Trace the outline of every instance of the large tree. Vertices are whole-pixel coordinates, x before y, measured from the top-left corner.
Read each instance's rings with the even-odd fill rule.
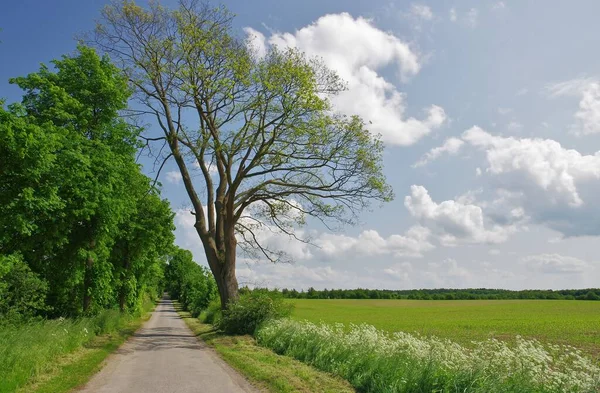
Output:
[[[226,9],[190,0],[183,0],[174,11],[152,2],[149,8],[143,8],[128,0],[105,7],[92,40],[97,47],[109,54],[125,72],[140,104],[139,113],[153,116],[162,134],[147,135],[147,141],[167,144],[169,152],[165,158],[174,158],[193,207],[196,230],[203,245],[207,260],[217,283],[223,307],[239,293],[235,274],[237,241],[274,261],[283,255],[280,250],[271,250],[260,242],[259,231],[266,226],[295,237],[293,228],[310,216],[329,224],[333,222],[352,223],[360,212],[372,202],[391,200],[392,193],[382,173],[382,143],[370,133],[360,118],[340,115],[331,107],[328,97],[344,89],[344,83],[318,60],[308,58],[296,49],[272,48],[262,57],[241,39],[236,38],[232,28],[232,16]]]

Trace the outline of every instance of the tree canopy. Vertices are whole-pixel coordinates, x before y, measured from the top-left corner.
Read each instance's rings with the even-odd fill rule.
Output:
[[[43,64],[38,72],[10,80],[24,90],[22,102],[0,108],[0,255],[5,266],[0,281],[17,276],[30,286],[38,288],[45,307],[38,307],[36,313],[50,315],[75,315],[92,312],[119,304],[123,310],[136,308],[142,297],[162,291],[162,271],[173,240],[173,213],[136,162],[139,129],[128,124],[119,114],[127,107],[130,92],[123,74],[106,56],[101,57],[91,48],[80,46],[76,53],[52,62],[53,69]],[[11,300],[13,309],[24,298]]]

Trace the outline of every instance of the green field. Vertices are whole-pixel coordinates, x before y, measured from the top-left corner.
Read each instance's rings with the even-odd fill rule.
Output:
[[[354,324],[366,323],[387,331],[417,332],[421,334],[447,338],[463,344],[492,337],[505,340],[509,340],[517,335],[546,342],[568,344],[575,346],[596,357],[600,354],[600,302],[559,300],[479,300],[439,301],[409,300],[317,300],[295,299],[294,319],[315,322]]]

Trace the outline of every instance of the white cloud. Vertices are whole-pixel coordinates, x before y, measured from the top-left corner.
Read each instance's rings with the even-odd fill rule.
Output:
[[[499,255],[501,253],[500,250],[496,249],[490,249],[488,252],[488,254],[493,255]]]
[[[392,265],[382,270],[387,275],[391,276],[395,279],[403,281],[408,281],[410,278],[409,273],[413,270],[411,264],[407,262],[401,262],[403,263]]]
[[[592,180],[600,179],[600,152],[593,155],[583,155],[575,150],[563,148],[558,142],[549,139],[507,138],[492,135],[478,127],[473,127],[463,133],[463,139],[474,146],[485,150],[489,167],[489,172],[496,175],[512,172],[520,173],[546,192],[550,192],[549,197],[556,201],[566,202],[571,206],[581,206],[583,202],[577,189],[577,183]]]
[[[419,220],[420,224],[428,228],[438,236],[439,240],[443,245],[452,246],[463,243],[470,244],[482,244],[501,243],[507,240],[508,236],[517,229],[512,225],[502,226],[491,222],[484,217],[482,208],[466,200],[449,200],[438,203],[434,202],[424,186],[412,185],[411,190],[411,195],[405,197],[404,204],[412,216]]]
[[[499,1],[495,3],[491,7],[493,11],[498,11],[502,10],[506,8],[506,3],[505,5],[504,1]]]
[[[432,262],[427,264],[428,270],[422,272],[423,279],[422,280],[428,283],[428,287],[442,287],[463,288],[472,286],[472,281],[474,277],[473,273],[467,269],[459,265],[455,259],[451,258],[448,258],[439,263]]]
[[[467,13],[465,19],[466,24],[470,27],[473,28],[477,26],[478,20],[478,13],[477,9],[473,8],[471,8]]]
[[[412,4],[410,13],[415,16],[424,20],[429,20],[433,19],[433,13],[430,7],[422,4]]]
[[[593,78],[577,78],[571,80],[550,84],[546,88],[550,97],[569,96],[576,96],[580,97],[579,108],[574,115],[575,123],[572,127],[572,131],[578,136],[600,133],[600,80]]]
[[[264,34],[250,27],[244,27],[243,29],[247,36],[247,45],[253,48],[256,54],[259,58],[263,58],[267,53],[267,47]]]
[[[507,130],[515,132],[519,131],[523,129],[523,124],[513,120],[514,121],[510,121],[507,126]]]
[[[550,98],[554,98],[564,96],[579,96],[583,91],[587,89],[590,84],[594,84],[597,80],[594,78],[584,77],[576,78],[560,82],[551,83],[545,86],[546,92]]]
[[[333,105],[343,113],[360,115],[369,125],[370,132],[381,134],[384,141],[392,145],[411,145],[445,123],[446,115],[443,108],[433,105],[426,109],[424,117],[419,119],[406,115],[406,95],[377,72],[381,69],[391,67],[396,69],[400,79],[405,81],[419,72],[421,65],[418,54],[405,42],[390,33],[380,30],[369,20],[362,17],[354,18],[348,13],[323,15],[315,22],[298,30],[294,33],[276,33],[265,39],[265,43],[281,47],[296,47],[310,55],[322,58],[326,65],[337,72],[348,84],[348,90],[332,98]]]
[[[340,282],[351,277],[348,272],[336,270],[329,266],[309,266],[298,264],[267,264],[261,263],[244,267],[239,267],[237,270],[238,281],[240,285],[245,285],[253,287],[302,288],[307,288],[312,286],[322,288],[333,283],[338,288]]]
[[[568,236],[587,235],[600,235],[600,207],[596,202],[600,186],[600,152],[593,155],[583,155],[576,150],[563,148],[560,143],[549,139],[535,139],[494,136],[478,127],[473,127],[463,133],[463,140],[485,152],[488,166],[486,172],[494,177],[500,187],[511,192],[504,200],[513,200],[516,207],[524,207],[526,212],[531,215],[535,222],[544,224]]]
[[[414,168],[423,166],[439,158],[442,154],[447,153],[450,155],[456,155],[464,144],[463,140],[456,138],[452,137],[447,139],[442,146],[437,147],[433,148],[420,159],[420,160],[411,166]]]
[[[472,28],[476,28],[478,21],[478,11],[475,7],[470,9],[464,14],[459,17],[457,10],[454,7],[449,10],[449,18],[451,22],[458,22],[463,25]]]
[[[451,8],[449,12],[449,17],[450,21],[455,22],[457,21],[457,13],[455,9],[456,8]]]
[[[175,184],[178,184],[182,182],[182,176],[180,172],[178,171],[171,171],[167,172],[165,177],[167,182]]]
[[[497,107],[497,112],[501,115],[505,115],[510,113],[514,110],[512,108],[508,108],[500,107],[498,109]]]
[[[522,261],[528,264],[528,268],[542,273],[557,274],[573,274],[582,273],[591,268],[591,265],[587,262],[577,258],[562,255],[554,253],[555,254],[542,254],[529,256],[522,258]]]
[[[422,257],[424,253],[435,248],[429,241],[430,232],[427,228],[416,226],[406,231],[405,235],[399,235],[395,234],[385,238],[380,235],[376,230],[366,230],[356,237],[326,233],[321,234],[315,242],[318,247],[323,259],[332,259],[347,258],[348,256],[363,255],[390,255],[394,257]]]
[[[576,134],[588,135],[591,134],[600,133],[600,83],[591,83],[582,93],[582,97],[579,103],[579,109],[576,113],[575,116],[577,124],[576,127]]]

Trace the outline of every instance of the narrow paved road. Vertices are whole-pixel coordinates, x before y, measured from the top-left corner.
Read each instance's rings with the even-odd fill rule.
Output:
[[[226,364],[203,343],[199,342],[175,310],[171,301],[163,298],[151,317],[140,330],[114,354],[109,357],[105,366],[81,391],[87,393],[135,393],[189,393],[193,392],[204,393],[253,393],[257,392],[249,383]]]

